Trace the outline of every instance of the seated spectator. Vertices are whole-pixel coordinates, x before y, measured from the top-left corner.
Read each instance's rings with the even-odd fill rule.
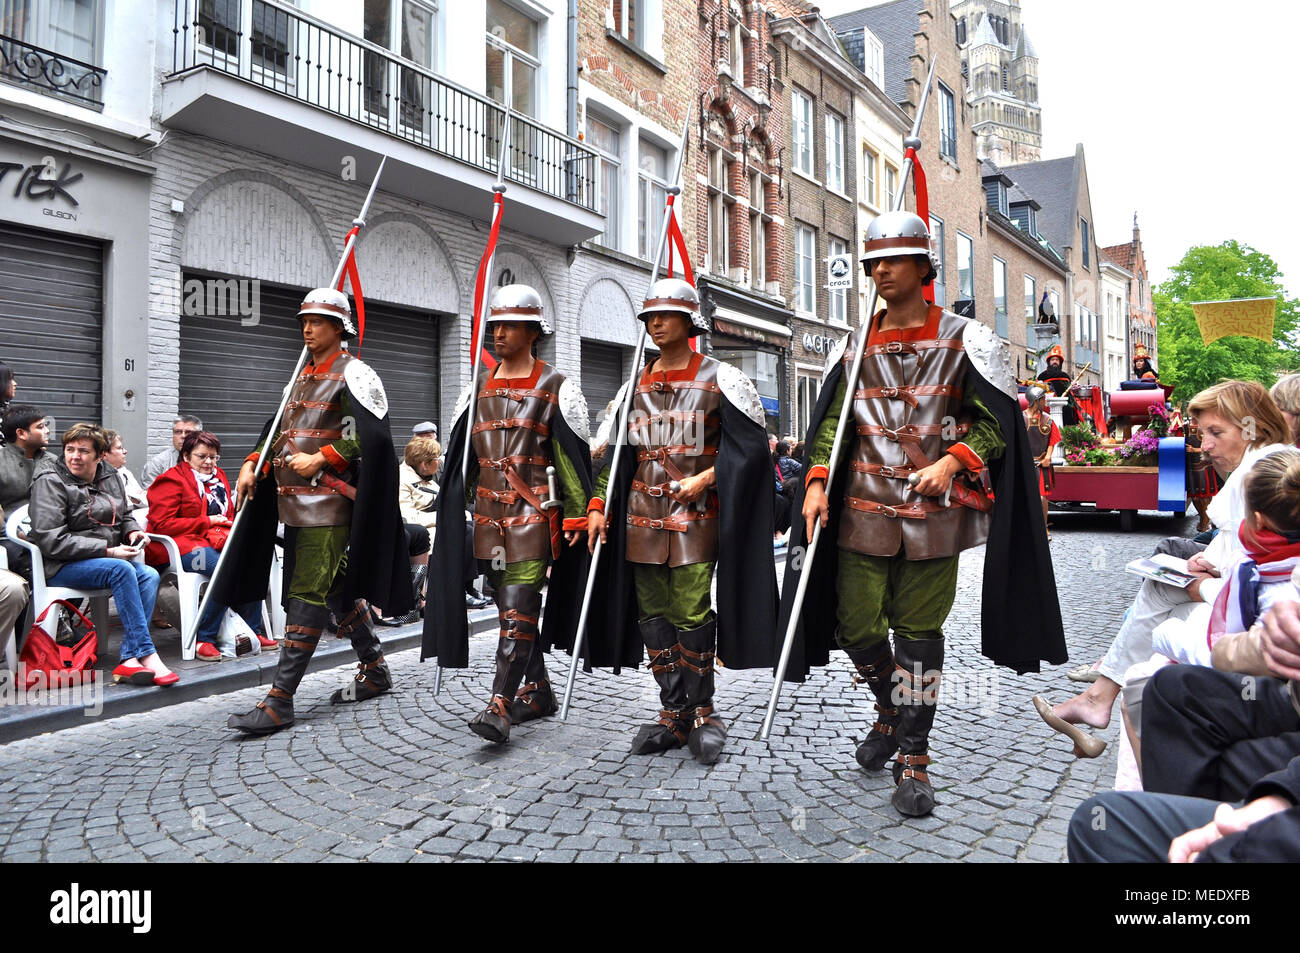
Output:
[[[1186,712],[1195,715],[1178,734],[1186,740],[1181,753],[1192,782],[1191,792],[1106,792],[1081,804],[1070,821],[1068,847],[1070,862],[1300,861],[1300,749],[1286,755],[1282,742],[1300,726],[1300,694],[1295,687],[1300,679],[1300,602],[1279,602],[1262,619],[1263,654],[1273,678],[1255,680],[1250,697],[1244,699],[1242,679],[1194,666],[1170,666],[1160,672],[1157,683],[1180,671],[1220,676],[1215,694],[1203,695],[1202,686],[1185,685]],[[1196,756],[1200,751],[1218,749],[1227,737],[1240,736],[1243,730],[1254,733],[1256,740],[1270,744],[1255,746],[1256,762],[1219,756],[1210,763]],[[1223,787],[1202,787],[1209,778],[1234,784],[1235,796],[1220,798]],[[1144,735],[1150,734],[1149,702],[1144,702]],[[1246,803],[1235,807],[1223,801],[1243,796]]]
[[[160,575],[140,559],[145,538],[143,529],[131,518],[122,483],[104,457],[109,448],[99,427],[78,422],[63,435],[64,457],[37,475],[31,490],[30,537],[43,554],[47,581],[54,585],[86,589],[111,588],[123,629],[119,664],[113,671],[114,681],[140,685],[172,685],[180,680],[158,656],[149,633],[148,620],[153,609]]]
[[[1048,725],[1072,739],[1076,756],[1097,757],[1106,744],[1075,727],[1081,723],[1100,729],[1107,727],[1128,668],[1148,660],[1153,653],[1152,633],[1166,619],[1187,619],[1199,603],[1213,603],[1225,581],[1219,574],[1245,553],[1237,532],[1247,513],[1242,486],[1253,465],[1269,454],[1288,449],[1286,423],[1268,393],[1257,382],[1227,381],[1206,389],[1193,398],[1188,408],[1202,435],[1202,448],[1219,471],[1231,474],[1208,508],[1208,514],[1219,531],[1203,552],[1191,554],[1187,566],[1198,577],[1186,590],[1144,579],[1132,607],[1099,667],[1100,676],[1082,693],[1052,708],[1042,696],[1034,696],[1034,707]]]
[[[791,456],[790,444],[783,440],[778,442],[775,451],[775,462],[780,472],[782,482],[791,478],[801,476],[803,469],[802,464]]]
[[[9,638],[18,638],[22,635],[17,628],[18,621],[23,618],[29,598],[29,588],[26,580],[16,573],[0,568],[0,649]],[[0,509],[0,524],[2,526],[5,514]]]
[[[8,365],[0,360],[0,421],[6,415],[16,394],[17,386],[17,381]],[[0,443],[4,442],[3,435],[0,435]]]
[[[1300,374],[1292,374],[1282,378],[1273,386],[1270,393],[1283,415],[1290,428],[1290,441],[1300,448]]]
[[[55,456],[47,451],[49,432],[45,416],[40,410],[29,405],[12,405],[0,424],[5,440],[0,447],[0,510],[11,513],[28,503],[33,479],[38,472],[53,465]],[[2,541],[8,556],[9,569],[26,577],[30,577],[30,557],[28,551],[16,542],[6,539]]]
[[[428,436],[436,440],[438,436],[438,432],[436,424],[431,421],[424,421],[415,425],[412,429],[412,433],[413,437]]]
[[[233,499],[227,477],[219,467],[220,442],[216,435],[205,430],[186,435],[182,444],[180,462],[157,477],[148,490],[148,527],[150,532],[170,536],[177,543],[183,569],[211,577],[228,536],[234,516]],[[196,657],[204,661],[220,661],[221,655],[216,643],[226,606],[210,600],[198,624]],[[262,634],[262,607],[259,600],[234,608],[255,634],[264,649],[278,649],[278,643]],[[160,543],[149,543],[146,560],[154,565],[165,564],[167,557]]]
[[[148,518],[148,501],[146,491],[126,465],[127,452],[119,433],[114,430],[103,428],[103,432],[111,448],[104,458],[117,472],[123,484],[132,515],[142,525]]]
[[[203,427],[201,420],[195,416],[182,414],[176,417],[172,426],[172,447],[156,454],[147,461],[140,481],[146,489],[150,487],[153,481],[162,473],[180,463],[180,452],[183,441],[189,434],[201,431]]]
[[[434,436],[420,435],[412,438],[406,445],[403,462],[399,468],[399,503],[403,520],[431,530],[436,529],[436,504],[439,486],[435,479],[443,449]]]

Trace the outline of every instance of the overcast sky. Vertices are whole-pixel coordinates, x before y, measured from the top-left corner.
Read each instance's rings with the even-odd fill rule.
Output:
[[[1190,246],[1236,239],[1272,256],[1282,270],[1289,296],[1300,295],[1300,188],[1296,183],[1299,111],[1294,102],[1300,4],[1270,0],[1238,0],[1231,4],[1198,0],[1022,0],[1022,21],[1039,55],[1044,159],[1070,155],[1078,142],[1084,145],[1098,243],[1106,246],[1128,241],[1136,210],[1152,282],[1161,282]],[[876,5],[859,0],[821,0],[823,17]]]

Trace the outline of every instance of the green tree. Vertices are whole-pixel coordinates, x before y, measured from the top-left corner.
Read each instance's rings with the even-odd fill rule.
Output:
[[[1223,379],[1255,380],[1270,387],[1279,376],[1300,370],[1300,301],[1286,297],[1277,265],[1270,256],[1231,239],[1219,245],[1192,247],[1153,296],[1158,325],[1158,367],[1162,383],[1177,385],[1173,396],[1178,402]],[[1279,298],[1271,343],[1247,336],[1224,337],[1206,345],[1202,339],[1190,302],[1270,296]]]

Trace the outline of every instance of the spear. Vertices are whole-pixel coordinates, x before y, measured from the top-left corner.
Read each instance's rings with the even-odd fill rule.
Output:
[[[616,476],[622,451],[626,442],[627,420],[641,367],[647,336],[647,322],[640,322],[642,327],[634,354],[631,377],[624,387],[624,398],[619,408],[615,427],[610,430],[613,450],[609,466],[610,479],[606,499],[607,506],[616,489]],[[569,671],[560,717],[565,721],[569,711],[593,591],[604,541],[598,538],[594,546],[573,645]],[[677,166],[672,185],[667,188],[668,198],[659,235],[647,290],[652,287],[657,279],[668,235],[671,216],[675,214],[673,204],[675,197],[681,193],[684,160],[689,138],[691,107],[688,106],[682,137],[677,156]]]
[[[484,335],[486,331],[486,320],[489,312],[490,278],[496,251],[494,236],[498,233],[504,208],[503,197],[508,187],[504,184],[505,162],[511,130],[510,111],[506,106],[503,115],[503,133],[498,162],[497,178],[493,187],[494,199],[492,219],[489,232],[487,261],[482,274],[482,300],[477,302],[478,312],[475,316],[476,329],[472,336],[473,364],[470,385],[470,400],[466,410],[467,418],[461,465],[462,487],[467,484],[472,427],[476,408],[479,368],[482,361]],[[434,695],[438,695],[441,689],[442,669],[439,660],[434,658]]]
[[[807,547],[775,676],[768,707],[759,735],[760,740],[768,741],[775,716],[813,564],[820,540],[822,527],[820,520],[814,522],[813,533]],[[826,494],[830,497],[835,474],[835,462],[838,458],[847,428],[853,395],[860,372],[866,338],[878,299],[878,291],[868,269],[869,295],[870,306],[860,318],[851,373],[846,379],[845,393],[830,455],[829,474],[826,483]],[[895,195],[892,211],[902,210],[904,204],[906,183],[913,170],[913,156],[921,144],[919,135],[932,84],[936,61],[932,61],[910,134],[903,142],[910,154],[904,160],[900,185]]]
[[[349,259],[353,253],[360,229],[365,226],[365,220],[374,197],[386,162],[386,155],[382,158],[359,214],[354,220],[340,259],[329,284],[332,289],[338,287]],[[309,357],[309,349],[305,345],[297,358],[294,369],[286,386],[258,456],[254,473],[260,474],[275,438],[291,392],[293,384]],[[201,602],[196,619],[201,619],[216,588],[217,580],[226,561],[223,556],[232,549],[231,543],[242,525],[246,507],[240,506],[236,513],[225,546],[219,556]]]

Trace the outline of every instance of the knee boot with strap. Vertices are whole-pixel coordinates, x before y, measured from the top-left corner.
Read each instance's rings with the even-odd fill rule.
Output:
[[[316,648],[329,614],[325,607],[313,605],[293,598],[286,608],[285,637],[281,644],[281,652],[272,685],[265,700],[257,704],[254,709],[244,714],[229,716],[228,727],[255,735],[269,734],[292,725],[295,719],[292,700]]]
[[[855,689],[859,683],[865,683],[874,696],[877,719],[868,736],[856,750],[856,759],[863,768],[869,770],[880,770],[899,748],[895,732],[899,717],[899,710],[892,697],[894,682],[895,660],[887,636],[879,645],[860,650],[852,649],[846,651],[856,670],[853,681]]]
[[[690,729],[685,713],[686,699],[677,630],[665,618],[656,616],[638,623],[646,647],[651,671],[660,688],[661,706],[658,720],[653,724],[642,726],[635,737],[631,750],[632,755],[656,753],[680,747],[686,743]]]
[[[727,736],[725,723],[715,714],[713,704],[715,684],[714,670],[716,643],[716,620],[712,619],[703,625],[691,630],[676,630],[683,671],[682,678],[686,700],[686,715],[690,727],[688,746],[699,764],[713,764],[720,755]]]
[[[558,711],[558,707],[545,665],[545,653],[538,648],[534,648],[530,656],[525,673],[526,682],[520,686],[515,697],[510,706],[509,715],[512,723],[517,724],[552,715]]]
[[[358,600],[349,610],[340,600],[331,599],[331,607],[338,620],[337,637],[348,637],[359,659],[358,673],[344,688],[335,690],[330,697],[330,704],[353,703],[368,700],[392,689],[392,680],[382,652],[382,644],[374,629],[369,604],[364,600]]]
[[[899,680],[899,718],[896,730],[899,752],[892,769],[897,786],[891,801],[899,813],[908,816],[923,816],[931,813],[935,805],[935,793],[926,769],[931,760],[928,754],[928,738],[935,717],[944,652],[944,639],[929,640],[897,639],[895,650]]]
[[[469,722],[471,731],[490,742],[498,744],[508,742],[511,722],[510,705],[528,668],[531,655],[535,653],[542,600],[542,593],[529,585],[502,585],[496,596],[501,627],[496,657],[496,668],[491,699],[486,709]]]

